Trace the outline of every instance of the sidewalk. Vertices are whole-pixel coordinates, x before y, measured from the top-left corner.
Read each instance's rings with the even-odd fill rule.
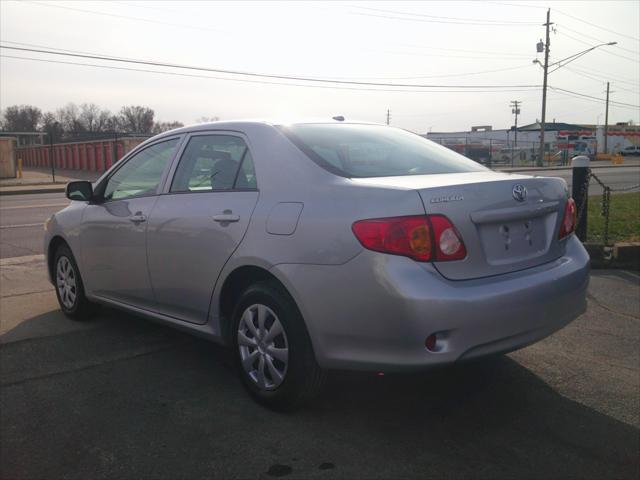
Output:
[[[23,171],[23,178],[18,178],[0,179],[0,195],[28,194],[33,193],[48,193],[63,192],[67,183],[76,180],[83,180],[94,181],[100,177],[103,172],[97,172],[77,170],[56,169],[55,174],[55,183],[53,180],[51,169],[30,169]]]

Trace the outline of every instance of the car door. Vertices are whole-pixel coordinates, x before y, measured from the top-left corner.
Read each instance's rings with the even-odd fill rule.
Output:
[[[201,324],[206,322],[211,298],[215,283],[224,265],[242,240],[258,198],[258,193],[252,157],[246,141],[240,134],[222,133],[195,134],[187,139],[167,193],[160,195],[149,220],[148,231],[148,258],[151,281],[161,313],[189,322]]]
[[[181,137],[176,137],[155,143],[137,152],[123,161],[122,165],[96,187],[97,201],[89,204],[84,211],[80,235],[81,239],[83,264],[85,268],[83,275],[88,291],[94,295],[148,309],[155,303],[147,269],[146,242],[147,222],[158,196],[159,189],[165,179]]]

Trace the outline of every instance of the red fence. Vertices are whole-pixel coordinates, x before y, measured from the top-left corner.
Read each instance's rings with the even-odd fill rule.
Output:
[[[16,159],[23,159],[23,167],[51,168],[53,161],[53,166],[58,169],[65,169],[95,171],[101,172],[106,170],[146,138],[127,138],[117,141],[109,140],[34,146],[16,148]]]

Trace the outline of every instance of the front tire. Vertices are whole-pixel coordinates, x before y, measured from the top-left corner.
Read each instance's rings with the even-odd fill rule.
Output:
[[[290,410],[303,405],[312,399],[322,388],[326,375],[316,362],[311,342],[302,317],[292,298],[280,285],[272,281],[263,281],[250,286],[241,296],[235,308],[233,316],[232,344],[238,369],[245,388],[256,401],[269,408],[276,410]]]
[[[53,274],[57,298],[61,309],[64,314],[71,319],[81,321],[86,320],[91,317],[95,310],[94,305],[88,301],[85,295],[82,279],[74,257],[71,251],[67,245],[62,245],[55,251]]]

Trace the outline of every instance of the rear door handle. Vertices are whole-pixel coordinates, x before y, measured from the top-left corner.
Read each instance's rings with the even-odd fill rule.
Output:
[[[146,221],[147,219],[148,218],[144,215],[139,213],[131,216],[129,218],[130,221],[137,224],[137,223],[141,223]]]
[[[216,215],[212,217],[215,222],[224,223],[237,222],[241,219],[238,215],[230,214],[219,214],[221,215]]]

